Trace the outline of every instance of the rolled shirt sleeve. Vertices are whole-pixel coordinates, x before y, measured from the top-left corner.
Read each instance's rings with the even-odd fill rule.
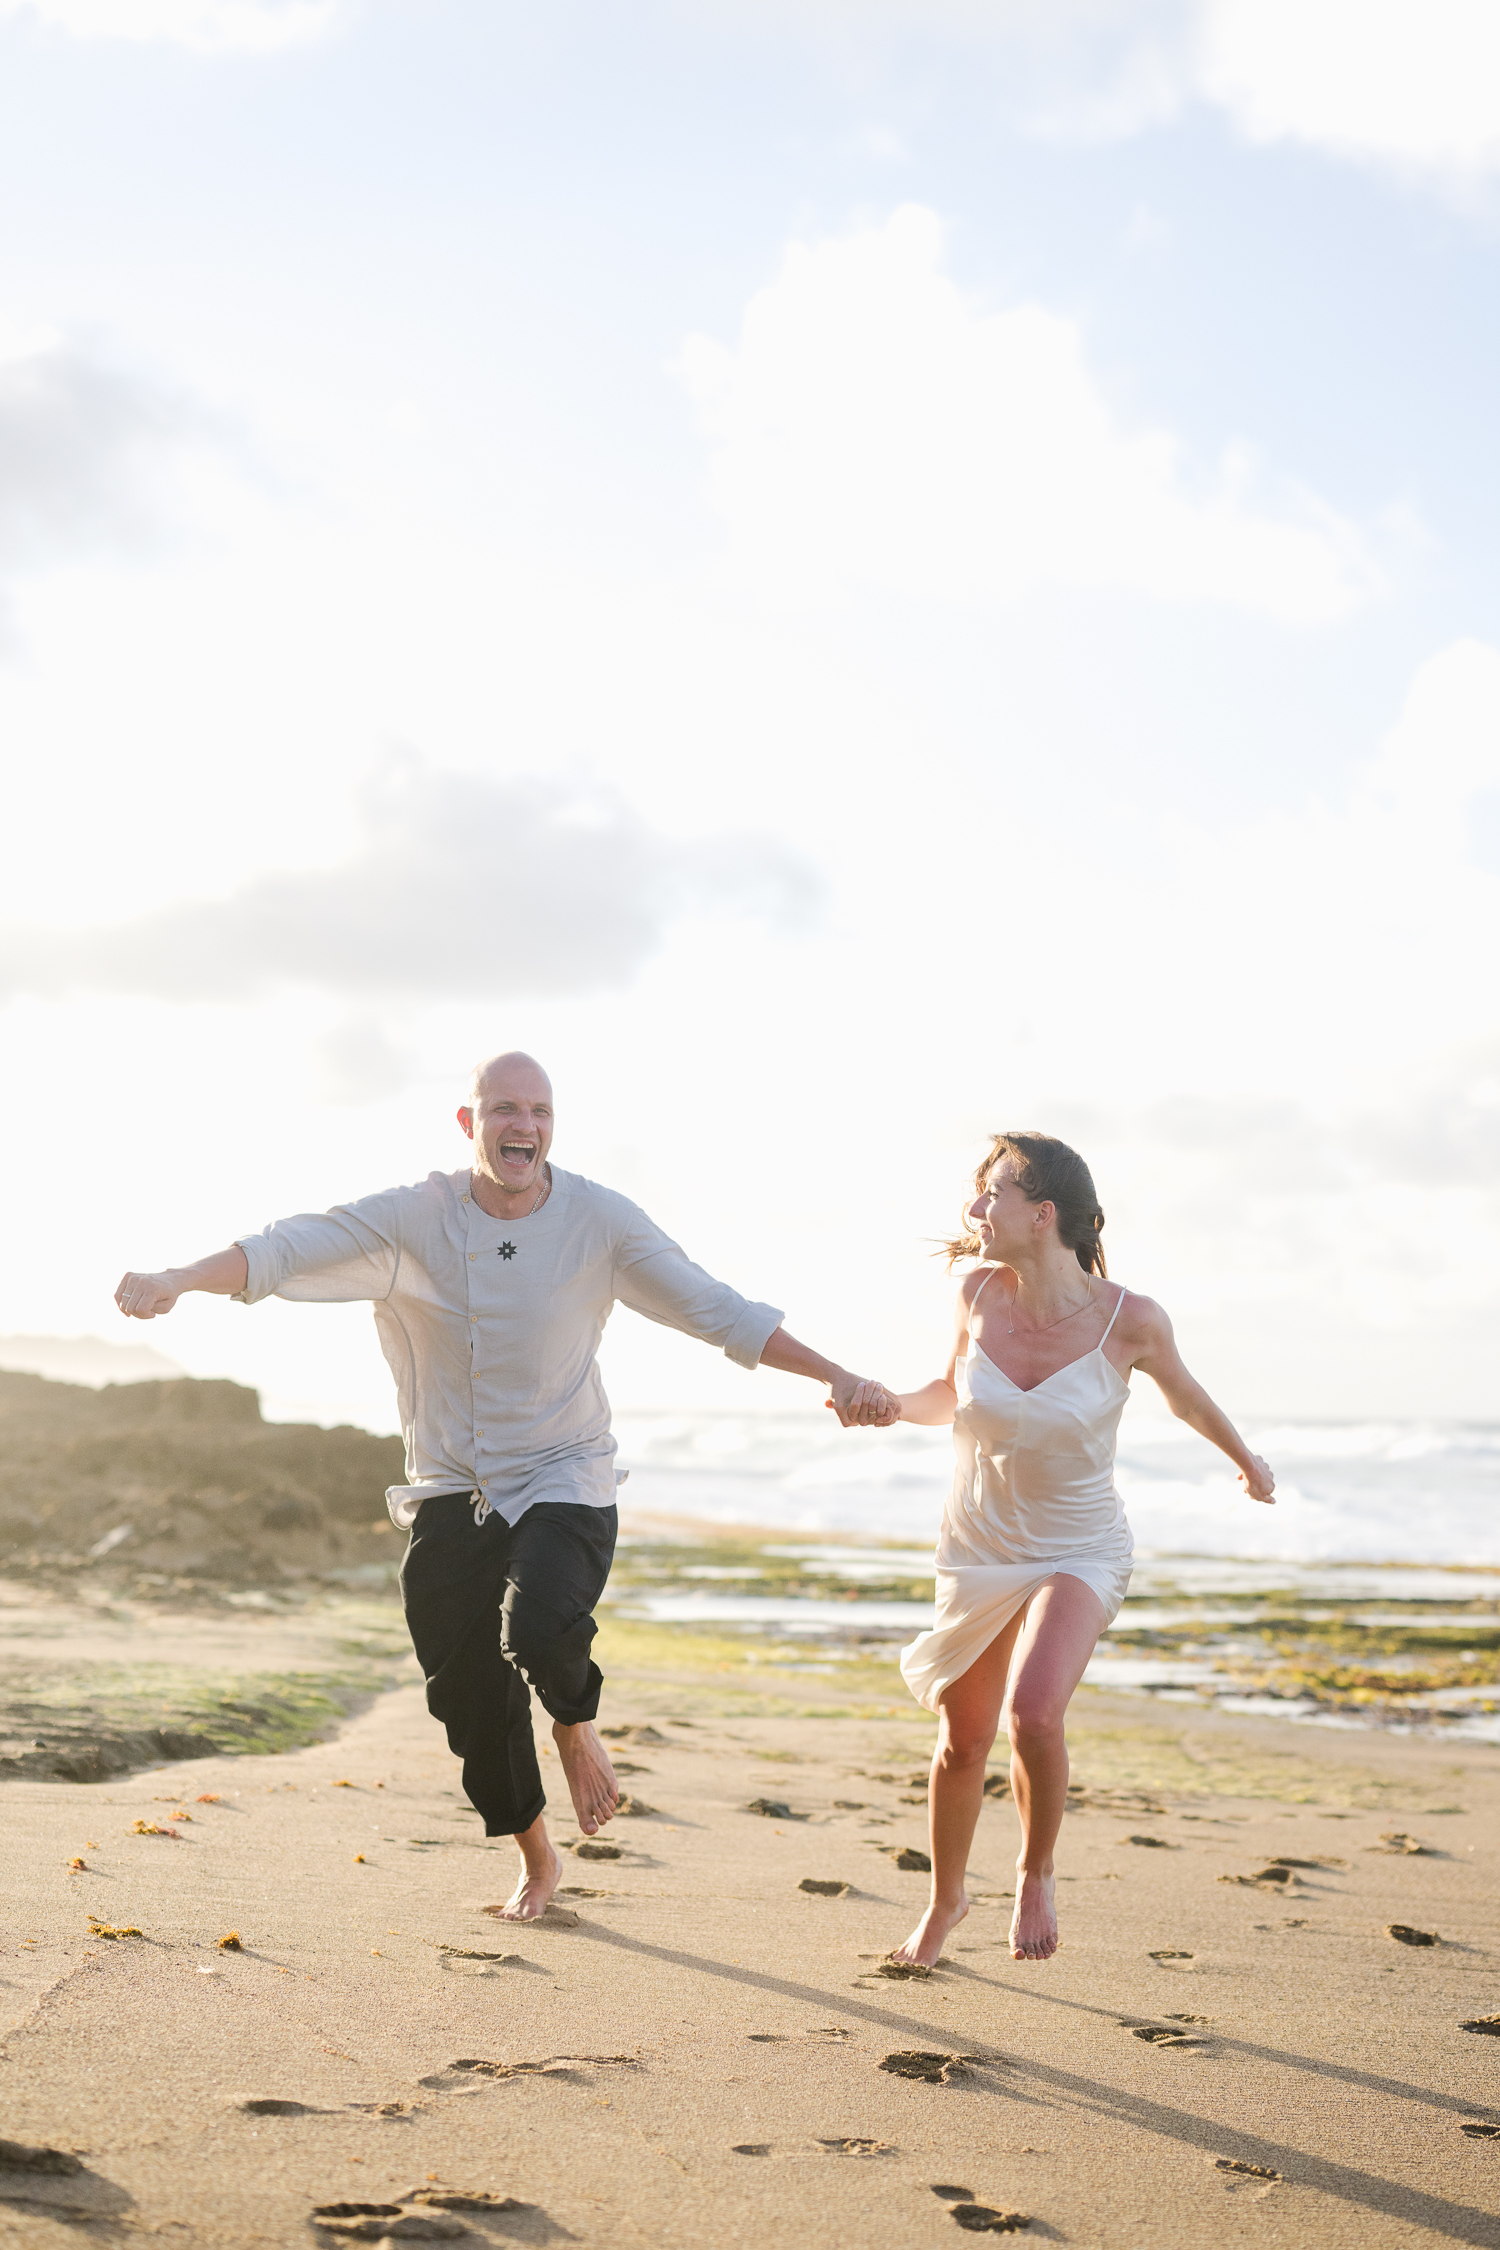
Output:
[[[303,1214],[275,1221],[259,1233],[237,1238],[247,1258],[247,1282],[236,1301],[252,1305],[273,1294],[295,1302],[383,1302],[395,1287],[401,1257],[386,1196],[375,1195],[321,1214]]]
[[[728,1358],[749,1370],[758,1366],[766,1343],[785,1318],[783,1311],[773,1306],[749,1300],[693,1263],[676,1243],[642,1211],[630,1205],[629,1221],[615,1252],[614,1293],[618,1301],[655,1322],[722,1348]]]

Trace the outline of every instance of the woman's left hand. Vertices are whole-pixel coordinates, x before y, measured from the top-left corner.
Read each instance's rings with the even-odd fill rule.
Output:
[[[1251,1455],[1251,1467],[1240,1471],[1240,1480],[1251,1500],[1274,1506],[1275,1479],[1268,1463],[1259,1456]]]
[[[887,1428],[902,1418],[899,1397],[874,1380],[851,1380],[852,1387],[841,1396],[836,1393],[824,1402],[826,1406],[839,1413],[842,1426]]]

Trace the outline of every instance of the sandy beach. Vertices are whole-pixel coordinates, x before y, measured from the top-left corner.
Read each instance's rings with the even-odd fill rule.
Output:
[[[1462,2027],[1500,2011],[1494,1876],[1500,1795],[1490,1746],[1301,1727],[1084,1691],[1073,1712],[1076,1805],[1062,1833],[1059,1957],[1023,1968],[1005,1950],[1015,1826],[998,1763],[975,1854],[972,1910],[933,1977],[901,1982],[880,1968],[924,1899],[922,1778],[932,1723],[900,1698],[893,1664],[763,1678],[701,1637],[607,1625],[605,1723],[633,1804],[598,1846],[570,1852],[557,1912],[527,1928],[488,1915],[513,1881],[509,1841],[484,1842],[387,1609],[354,1645],[347,1613],[322,1618],[324,1644],[386,1667],[349,1718],[303,1749],[190,1758],[93,1783],[19,1777],[0,1783],[6,1900],[0,2239],[38,2245],[143,2235],[208,2246],[437,2238],[591,2245],[916,2245],[1009,2228],[1076,2244],[1500,2244],[1500,2038]],[[156,1609],[149,1639],[191,1661],[307,1679],[315,1634],[307,1619]],[[76,1601],[11,1587],[11,1621],[40,1667],[90,1629]],[[94,1659],[149,1637],[118,1603],[92,1625]],[[558,1840],[581,1841],[554,1790]]]

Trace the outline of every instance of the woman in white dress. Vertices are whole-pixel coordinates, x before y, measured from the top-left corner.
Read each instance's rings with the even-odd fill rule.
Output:
[[[983,1260],[960,1284],[952,1355],[944,1376],[898,1399],[901,1419],[954,1427],[957,1468],[938,1543],[936,1625],[902,1651],[902,1672],[920,1702],[937,1712],[940,1730],[930,1780],[931,1901],[894,1960],[932,1966],[967,1909],[964,1874],[983,1795],[986,1759],[1008,1700],[1012,1790],[1022,1826],[1010,1951],[1016,1959],[1045,1960],[1057,1950],[1053,1854],[1065,1806],[1068,1772],[1064,1716],[1098,1638],[1116,1616],[1128,1586],[1134,1549],[1113,1475],[1116,1431],[1135,1367],[1153,1377],[1171,1410],[1231,1458],[1250,1499],[1272,1503],[1274,1477],[1184,1365],[1161,1307],[1108,1281],[1100,1236],[1104,1221],[1090,1173],[1076,1152],[1047,1135],[1000,1134],[975,1176],[976,1194],[949,1257]]]

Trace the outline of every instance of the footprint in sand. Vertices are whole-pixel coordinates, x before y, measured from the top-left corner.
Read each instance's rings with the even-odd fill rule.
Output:
[[[1138,2024],[1122,2018],[1121,2027],[1129,2030],[1135,2038],[1157,2047],[1200,2047],[1203,2041],[1177,2029],[1173,2023]],[[1200,2022],[1205,2019],[1188,2019]]]
[[[746,2035],[748,2040],[754,2043],[788,2043],[795,2039],[839,2044],[847,2042],[853,2036],[847,2029],[837,2026],[819,2026],[794,2034],[768,2033]]]
[[[769,2156],[771,2152],[771,2144],[747,2144],[733,2144],[729,2152],[748,2157],[762,2157]]]
[[[1190,1962],[1196,1957],[1192,1952],[1173,1948],[1164,1948],[1151,1951],[1147,1956],[1158,1963],[1181,1962]]]
[[[819,2138],[817,2144],[829,2154],[865,2158],[879,2157],[898,2153],[896,2145],[882,2140],[856,2137]]]
[[[975,2056],[916,2050],[902,2050],[885,2056],[876,2067],[882,2071],[905,2079],[938,2085],[947,2085],[968,2077],[974,2064],[982,2058]]]
[[[542,1915],[528,1918],[515,1926],[535,1931],[575,1928],[579,1926],[579,1916],[575,1911],[549,1903]],[[502,1904],[483,1905],[479,1910],[488,1917],[507,1919]]]
[[[623,1855],[622,1847],[585,1838],[570,1847],[577,1858],[587,1861],[619,1860]]]
[[[1162,1849],[1174,1849],[1182,1847],[1172,1844],[1166,1839],[1146,1834],[1131,1834],[1120,1840],[1122,1844],[1126,1844],[1143,1848]]]
[[[620,1797],[616,1807],[616,1817],[648,1817],[657,1816],[659,1809],[638,1798],[626,1794]]]
[[[938,2184],[931,2184],[931,2192],[940,2199],[951,2202],[972,2203],[975,2199],[973,2190],[963,2186]]]
[[[470,2232],[462,2220],[437,2211],[412,2212],[397,2204],[342,2202],[317,2207],[312,2214],[313,2224],[322,2231],[342,2238],[371,2241],[430,2239],[454,2239]]]
[[[904,1871],[931,1873],[931,1861],[928,1854],[915,1847],[905,1847],[876,1843],[869,1839],[870,1846],[891,1859],[897,1868]]]
[[[852,1886],[847,1882],[809,1878],[802,1878],[798,1885],[798,1890],[811,1896],[826,1897],[845,1897],[851,1894]]]
[[[1474,2019],[1469,2019],[1462,2022],[1460,2028],[1467,2032],[1500,2037],[1500,2015],[1491,2015]]]
[[[0,2173],[26,2173],[64,2177],[77,2177],[83,2174],[86,2168],[76,2155],[50,2147],[30,2145],[0,2138]]]
[[[790,1821],[805,1819],[806,1815],[795,1813],[787,1803],[777,1800],[758,1798],[748,1802],[744,1808],[747,1812],[769,1819]]]
[[[504,1970],[519,1970],[532,1973],[549,1974],[542,1966],[516,1953],[498,1953],[438,1944],[439,1966],[445,1973],[475,1977],[490,1977]]]
[[[1408,1832],[1395,1831],[1384,1833],[1377,1844],[1366,1849],[1370,1851],[1403,1856],[1436,1856],[1427,1845]]]
[[[537,2208],[511,2196],[502,2196],[489,2191],[469,2191],[423,2186],[404,2198],[404,2202],[453,2213],[466,2212],[482,2215],[519,2212]]]
[[[1500,2124],[1484,2121],[1473,2120],[1461,2122],[1460,2131],[1471,2139],[1500,2139]]]
[[[581,2068],[639,2067],[639,2057],[618,2054],[559,2056],[511,2063],[485,2058],[459,2058],[444,2069],[421,2078],[417,2083],[425,2088],[444,2091],[473,2079],[501,2080],[530,2075],[567,2076]]]
[[[670,1740],[650,1724],[631,1724],[605,1727],[598,1730],[602,1738],[629,1742],[634,1745],[670,1746]]]
[[[1007,2233],[1025,2231],[1032,2223],[1030,2215],[1012,2211],[1005,2211],[971,2202],[950,2205],[950,2214],[962,2230]]]
[[[1437,1933],[1427,1932],[1411,1926],[1397,1923],[1386,1926],[1385,1934],[1395,1941],[1409,1947],[1432,1947],[1438,1945],[1441,1941]]]
[[[574,1886],[560,1886],[558,1895],[562,1897],[570,1897],[594,1899],[608,1898],[617,1895],[609,1890],[576,1885]]]
[[[293,2100],[277,2098],[251,2098],[234,2105],[241,2113],[261,2117],[294,2117],[327,2115],[335,2113]]]

